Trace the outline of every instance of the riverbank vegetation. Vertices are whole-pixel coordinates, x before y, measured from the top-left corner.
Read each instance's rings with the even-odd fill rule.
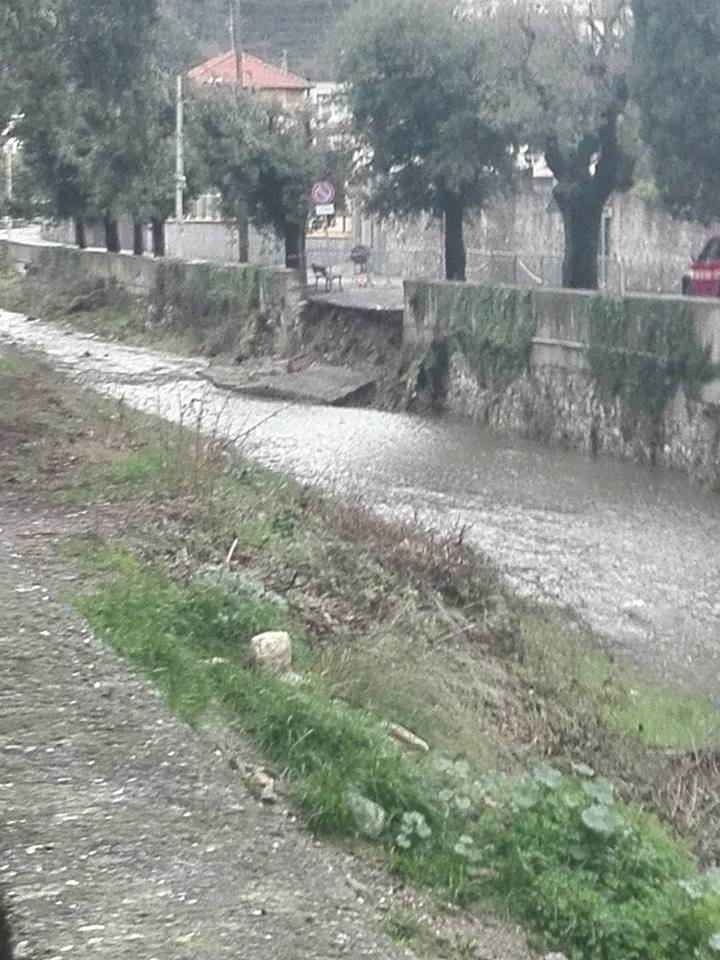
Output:
[[[541,945],[574,959],[651,960],[713,956],[719,944],[718,825],[720,722],[716,709],[701,698],[665,690],[608,657],[582,627],[558,611],[522,602],[509,593],[494,567],[464,545],[461,531],[444,541],[433,538],[418,524],[392,525],[363,510],[324,498],[284,476],[261,469],[201,429],[200,410],[176,427],[70,385],[40,362],[8,355],[0,362],[2,475],[10,496],[26,508],[39,498],[60,515],[92,517],[82,531],[58,543],[58,566],[85,584],[68,595],[96,632],[161,691],[170,706],[200,731],[218,722],[252,739],[287,788],[297,810],[315,833],[358,838],[397,875],[457,905],[484,904],[523,921]],[[288,631],[295,642],[292,674],[278,677],[251,665],[250,638],[267,629]]]

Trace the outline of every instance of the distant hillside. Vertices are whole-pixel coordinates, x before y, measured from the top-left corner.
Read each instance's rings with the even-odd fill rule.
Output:
[[[325,79],[333,76],[330,58],[334,28],[353,0],[241,0],[243,46],[251,52],[265,59],[280,63],[286,50],[290,69],[312,79]],[[166,37],[174,62],[186,66],[212,54],[229,49],[230,41],[228,0],[162,0],[166,18]]]

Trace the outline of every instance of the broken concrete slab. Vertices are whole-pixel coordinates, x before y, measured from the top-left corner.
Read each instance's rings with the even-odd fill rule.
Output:
[[[202,373],[215,386],[241,393],[271,399],[277,399],[310,404],[338,406],[367,402],[373,396],[376,386],[376,373],[368,369],[314,364],[298,372],[281,372],[253,378],[231,367],[211,367]]]

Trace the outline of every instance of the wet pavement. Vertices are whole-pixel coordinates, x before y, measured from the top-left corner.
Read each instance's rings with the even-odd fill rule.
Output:
[[[465,539],[494,558],[520,592],[565,605],[605,637],[609,645],[669,682],[707,691],[720,703],[720,497],[692,487],[684,477],[626,463],[588,457],[514,437],[502,437],[467,421],[420,418],[371,410],[304,406],[244,397],[214,387],[198,376],[205,363],[132,348],[65,331],[55,326],[0,312],[0,340],[44,350],[57,366],[88,386],[146,411],[190,423],[201,414],[204,427],[234,440],[248,456],[399,519],[415,515],[439,531],[465,530]]]

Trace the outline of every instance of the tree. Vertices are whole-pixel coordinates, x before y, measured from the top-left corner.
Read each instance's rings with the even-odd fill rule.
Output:
[[[176,117],[175,84],[163,76],[156,64],[149,64],[146,82],[140,87],[136,85],[134,98],[125,107],[124,116],[133,156],[130,162],[133,172],[124,191],[117,198],[118,205],[132,217],[134,226],[134,254],[144,253],[144,232],[147,221],[151,224],[153,255],[165,256],[165,222],[174,211],[176,191]],[[186,183],[184,193],[186,200],[197,195],[202,185],[202,173],[192,137],[185,139],[185,169]]]
[[[148,82],[156,19],[155,0],[55,0],[54,21],[34,50],[26,71],[29,78],[23,101],[22,135],[27,160],[51,199],[56,215],[76,220],[78,243],[83,244],[85,219],[103,219],[108,250],[119,250],[117,215],[145,158],[138,152],[138,124],[144,115],[141,103]]]
[[[650,150],[653,174],[661,199],[673,214],[707,223],[720,218],[720,51],[720,6],[715,0],[633,0],[635,23],[633,93],[640,107],[642,135]]]
[[[464,222],[469,212],[480,208],[497,185],[509,177],[512,165],[512,136],[502,90],[495,79],[484,23],[457,19],[451,0],[398,0],[391,4],[378,0],[356,5],[344,24],[340,62],[341,77],[347,86],[349,103],[370,186],[370,207],[381,214],[415,215],[426,212],[444,219],[446,278],[464,281],[466,273]]]
[[[220,192],[223,208],[230,219],[242,204],[247,208],[251,222],[261,228],[270,227],[284,240],[286,267],[297,270],[304,283],[306,274],[305,239],[310,209],[310,190],[314,179],[329,175],[332,167],[338,176],[335,157],[313,144],[309,117],[303,112],[284,112],[276,102],[263,100],[246,91],[214,88],[197,93],[191,112],[196,147],[205,165],[207,182]]]
[[[507,62],[516,64],[517,110],[523,116],[526,141],[542,151],[557,181],[553,194],[563,219],[565,238],[563,286],[594,289],[598,287],[598,252],[603,210],[612,192],[631,187],[633,160],[623,144],[621,126],[629,101],[627,74],[629,62],[629,0],[548,0],[542,4],[521,0],[498,13],[498,48]]]
[[[54,22],[55,14],[52,0],[4,0],[0,5],[0,133],[6,128],[11,118],[19,109],[22,98],[22,86],[26,76],[26,61],[29,54],[42,41],[47,29],[51,28]]]

